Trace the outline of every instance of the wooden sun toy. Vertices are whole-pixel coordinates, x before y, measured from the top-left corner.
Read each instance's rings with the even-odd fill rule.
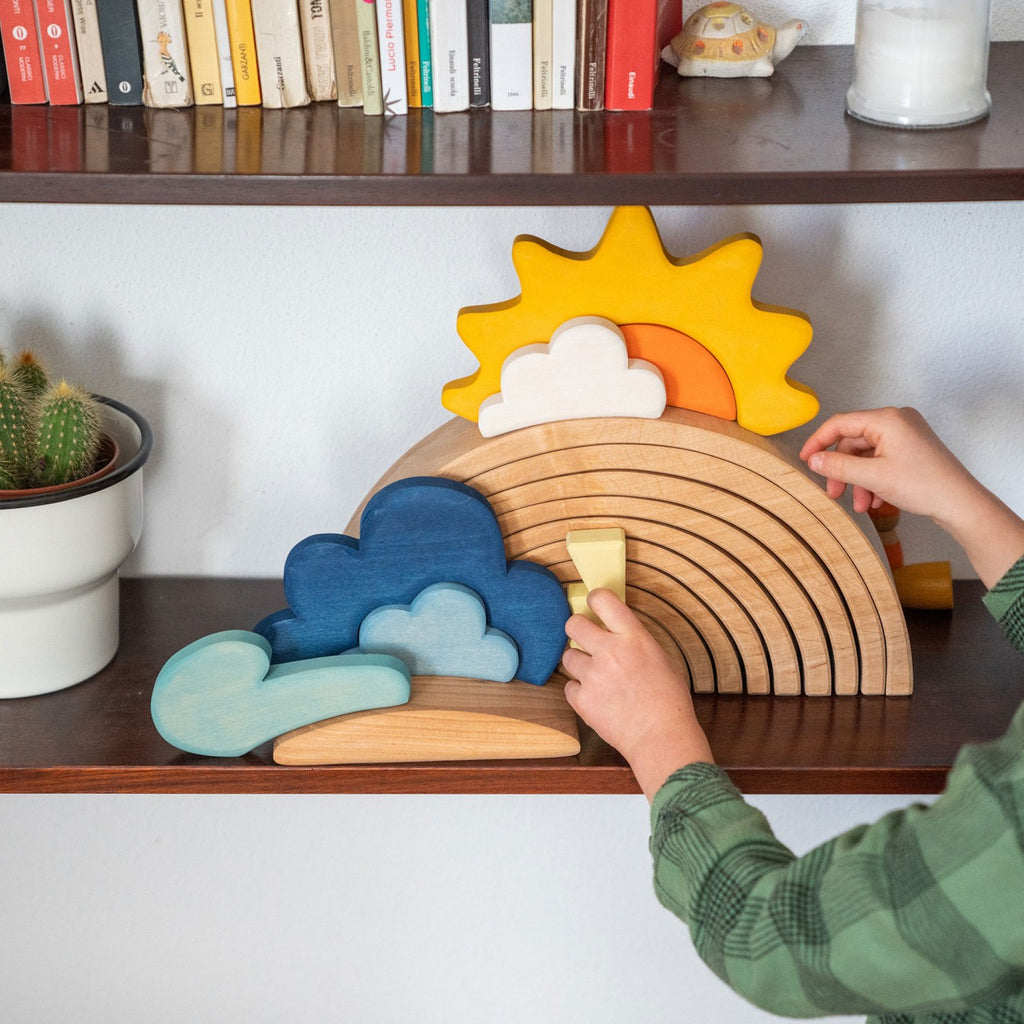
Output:
[[[819,411],[814,393],[787,375],[812,338],[803,313],[754,301],[750,292],[763,255],[758,239],[738,235],[692,258],[668,255],[647,208],[616,208],[597,247],[586,253],[567,252],[535,238],[520,237],[512,249],[523,292],[509,301],[461,310],[457,330],[480,364],[475,373],[445,385],[442,401],[456,416],[412,448],[383,475],[341,534],[317,534],[296,544],[284,568],[288,607],[266,617],[253,631],[218,634],[187,647],[169,660],[154,688],[153,720],[168,741],[196,753],[230,757],[273,738],[276,762],[305,764],[572,756],[580,750],[577,722],[565,700],[559,670],[569,612],[588,612],[585,595],[597,586],[613,588],[632,607],[697,693],[762,696],[909,695],[912,689],[911,652],[900,600],[867,515],[855,519],[767,436],[804,424]]]
[[[800,312],[754,302],[750,292],[762,260],[762,244],[750,234],[728,239],[695,257],[673,257],[666,252],[650,211],[644,207],[620,207],[615,210],[598,245],[588,253],[571,253],[527,235],[516,239],[511,256],[523,289],[520,295],[508,301],[462,309],[457,320],[458,333],[481,365],[473,375],[446,384],[441,397],[445,407],[467,420],[478,421],[482,403],[502,390],[501,377],[507,358],[526,346],[550,343],[562,325],[577,318],[603,318],[623,333],[629,357],[655,365],[664,378],[667,405],[706,413],[731,420],[761,435],[775,434],[810,421],[818,412],[818,400],[809,388],[786,377],[788,369],[810,344],[812,328]]]

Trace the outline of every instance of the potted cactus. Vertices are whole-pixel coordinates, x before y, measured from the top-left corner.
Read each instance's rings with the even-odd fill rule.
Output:
[[[142,467],[151,451],[152,435],[144,418],[122,403],[89,393],[59,378],[54,384],[30,352],[10,360],[0,352],[0,548],[5,554],[5,570],[0,575],[0,698],[29,696],[61,689],[89,678],[114,657],[119,641],[118,570],[138,542],[142,524]]]
[[[99,403],[88,393],[63,379],[52,385],[42,366],[30,351],[26,351],[11,365],[0,352],[0,492],[32,490],[70,484],[112,465],[116,455],[116,444],[103,430]]]

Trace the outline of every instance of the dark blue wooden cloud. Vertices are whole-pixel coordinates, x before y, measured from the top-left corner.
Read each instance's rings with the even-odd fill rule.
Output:
[[[519,679],[539,685],[545,683],[559,663],[565,642],[564,627],[569,611],[561,584],[547,568],[526,560],[507,561],[500,526],[487,500],[472,487],[440,477],[411,477],[386,486],[369,500],[360,521],[360,539],[338,534],[317,534],[300,541],[290,552],[284,568],[284,588],[289,607],[264,619],[254,629],[271,643],[274,663],[336,654],[358,646],[359,627],[366,615],[382,605],[410,604],[426,586],[444,581],[469,587],[482,597],[490,625],[510,635],[520,648]]]

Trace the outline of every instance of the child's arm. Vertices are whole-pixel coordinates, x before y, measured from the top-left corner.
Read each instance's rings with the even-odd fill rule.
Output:
[[[562,662],[570,678],[565,691],[570,706],[608,743],[624,755],[649,801],[672,772],[688,763],[713,761],[711,750],[695,715],[688,680],[680,676],[663,651],[632,611],[609,590],[594,590],[587,602],[608,629],[604,629],[581,614],[569,618],[565,633],[582,648],[567,650]]]
[[[885,500],[909,513],[929,516],[963,548],[983,583],[990,589],[1024,552],[1024,521],[977,481],[944,445],[917,410],[888,408],[839,414],[828,419],[808,438],[799,454],[813,471],[827,477],[826,492],[835,499],[851,484],[855,511],[863,512]]]

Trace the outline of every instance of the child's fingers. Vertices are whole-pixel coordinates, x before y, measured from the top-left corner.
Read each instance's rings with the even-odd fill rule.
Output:
[[[871,447],[871,442],[865,438],[871,430],[873,411],[861,411],[833,415],[818,427],[807,439],[801,449],[799,457],[806,462],[811,455],[829,448],[841,442],[849,442],[854,439],[862,447]]]
[[[600,588],[590,592],[587,599],[589,607],[600,619],[608,630],[614,633],[623,633],[632,630],[638,622],[635,615],[621,599],[612,591],[608,589]]]
[[[570,617],[565,626],[565,631],[568,638],[577,644],[585,651],[591,651],[599,644],[606,631],[586,616],[581,614],[577,614]]]
[[[562,665],[567,675],[577,682],[580,682],[580,676],[584,674],[590,656],[581,649],[574,648],[570,648],[563,652]]]

